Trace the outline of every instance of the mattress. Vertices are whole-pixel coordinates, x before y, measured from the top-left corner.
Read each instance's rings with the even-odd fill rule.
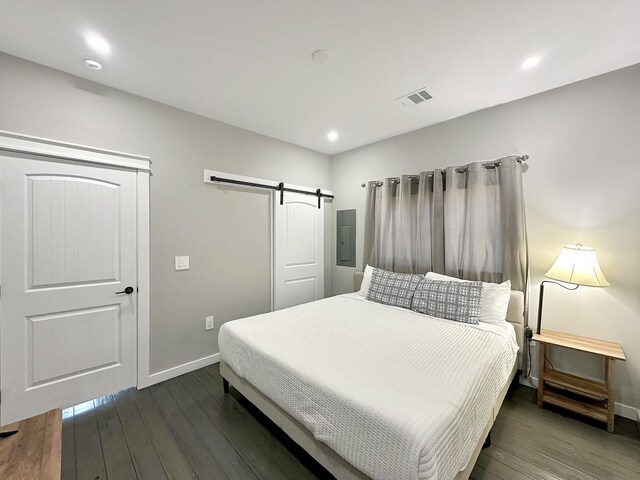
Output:
[[[518,349],[513,328],[507,321],[501,326],[484,324],[469,325],[415,313],[409,310],[373,303],[356,294],[347,294],[261,315],[225,323],[220,329],[219,342],[222,361],[306,427],[318,441],[323,442],[354,467],[375,480],[451,479],[466,466],[492,413],[492,409],[514,366]]]

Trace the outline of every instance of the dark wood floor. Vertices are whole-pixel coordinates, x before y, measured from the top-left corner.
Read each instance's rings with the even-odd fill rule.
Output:
[[[63,479],[101,480],[128,479],[186,479],[301,480],[331,477],[232,388],[231,395],[223,395],[221,378],[215,365],[139,391],[132,389],[71,408],[63,411]],[[616,434],[609,434],[603,429],[545,409],[538,409],[533,402],[534,390],[519,386],[504,404],[492,434],[492,446],[481,453],[472,475],[474,480],[495,479],[640,479],[640,437],[636,423],[617,417]]]

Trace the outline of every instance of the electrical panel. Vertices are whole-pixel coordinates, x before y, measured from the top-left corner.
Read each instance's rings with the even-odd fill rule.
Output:
[[[356,265],[356,209],[342,210],[337,211],[337,242],[336,255],[337,265],[355,267]]]

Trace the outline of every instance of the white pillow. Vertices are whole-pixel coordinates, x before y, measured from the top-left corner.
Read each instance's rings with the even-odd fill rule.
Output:
[[[495,324],[499,324],[505,321],[511,293],[511,286],[510,279],[500,284],[482,282],[483,288],[479,318],[480,322]],[[470,280],[464,280],[432,272],[428,272],[425,277],[432,280],[453,281],[458,281],[467,282]]]
[[[358,292],[360,295],[366,298],[370,287],[371,279],[373,274],[374,268],[368,265],[367,264],[365,270],[364,268],[363,279],[361,284],[361,288]]]

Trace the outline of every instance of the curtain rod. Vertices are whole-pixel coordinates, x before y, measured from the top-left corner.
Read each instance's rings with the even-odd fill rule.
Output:
[[[515,156],[517,162],[521,163],[529,159],[529,155],[526,154],[522,155],[510,155],[506,156],[493,160],[482,163],[482,167],[490,169],[498,167],[502,164],[502,160],[506,158]],[[463,173],[469,170],[469,165],[464,166],[455,168],[456,173]],[[390,177],[389,179],[391,183],[400,183],[400,177]],[[408,178],[412,180],[420,178],[420,175],[408,175]],[[431,178],[434,174],[434,171],[427,171],[427,176]],[[375,186],[382,186],[384,182],[380,181],[376,181]],[[366,187],[366,183],[362,183],[361,187]],[[443,169],[442,171],[443,175],[445,172]]]

